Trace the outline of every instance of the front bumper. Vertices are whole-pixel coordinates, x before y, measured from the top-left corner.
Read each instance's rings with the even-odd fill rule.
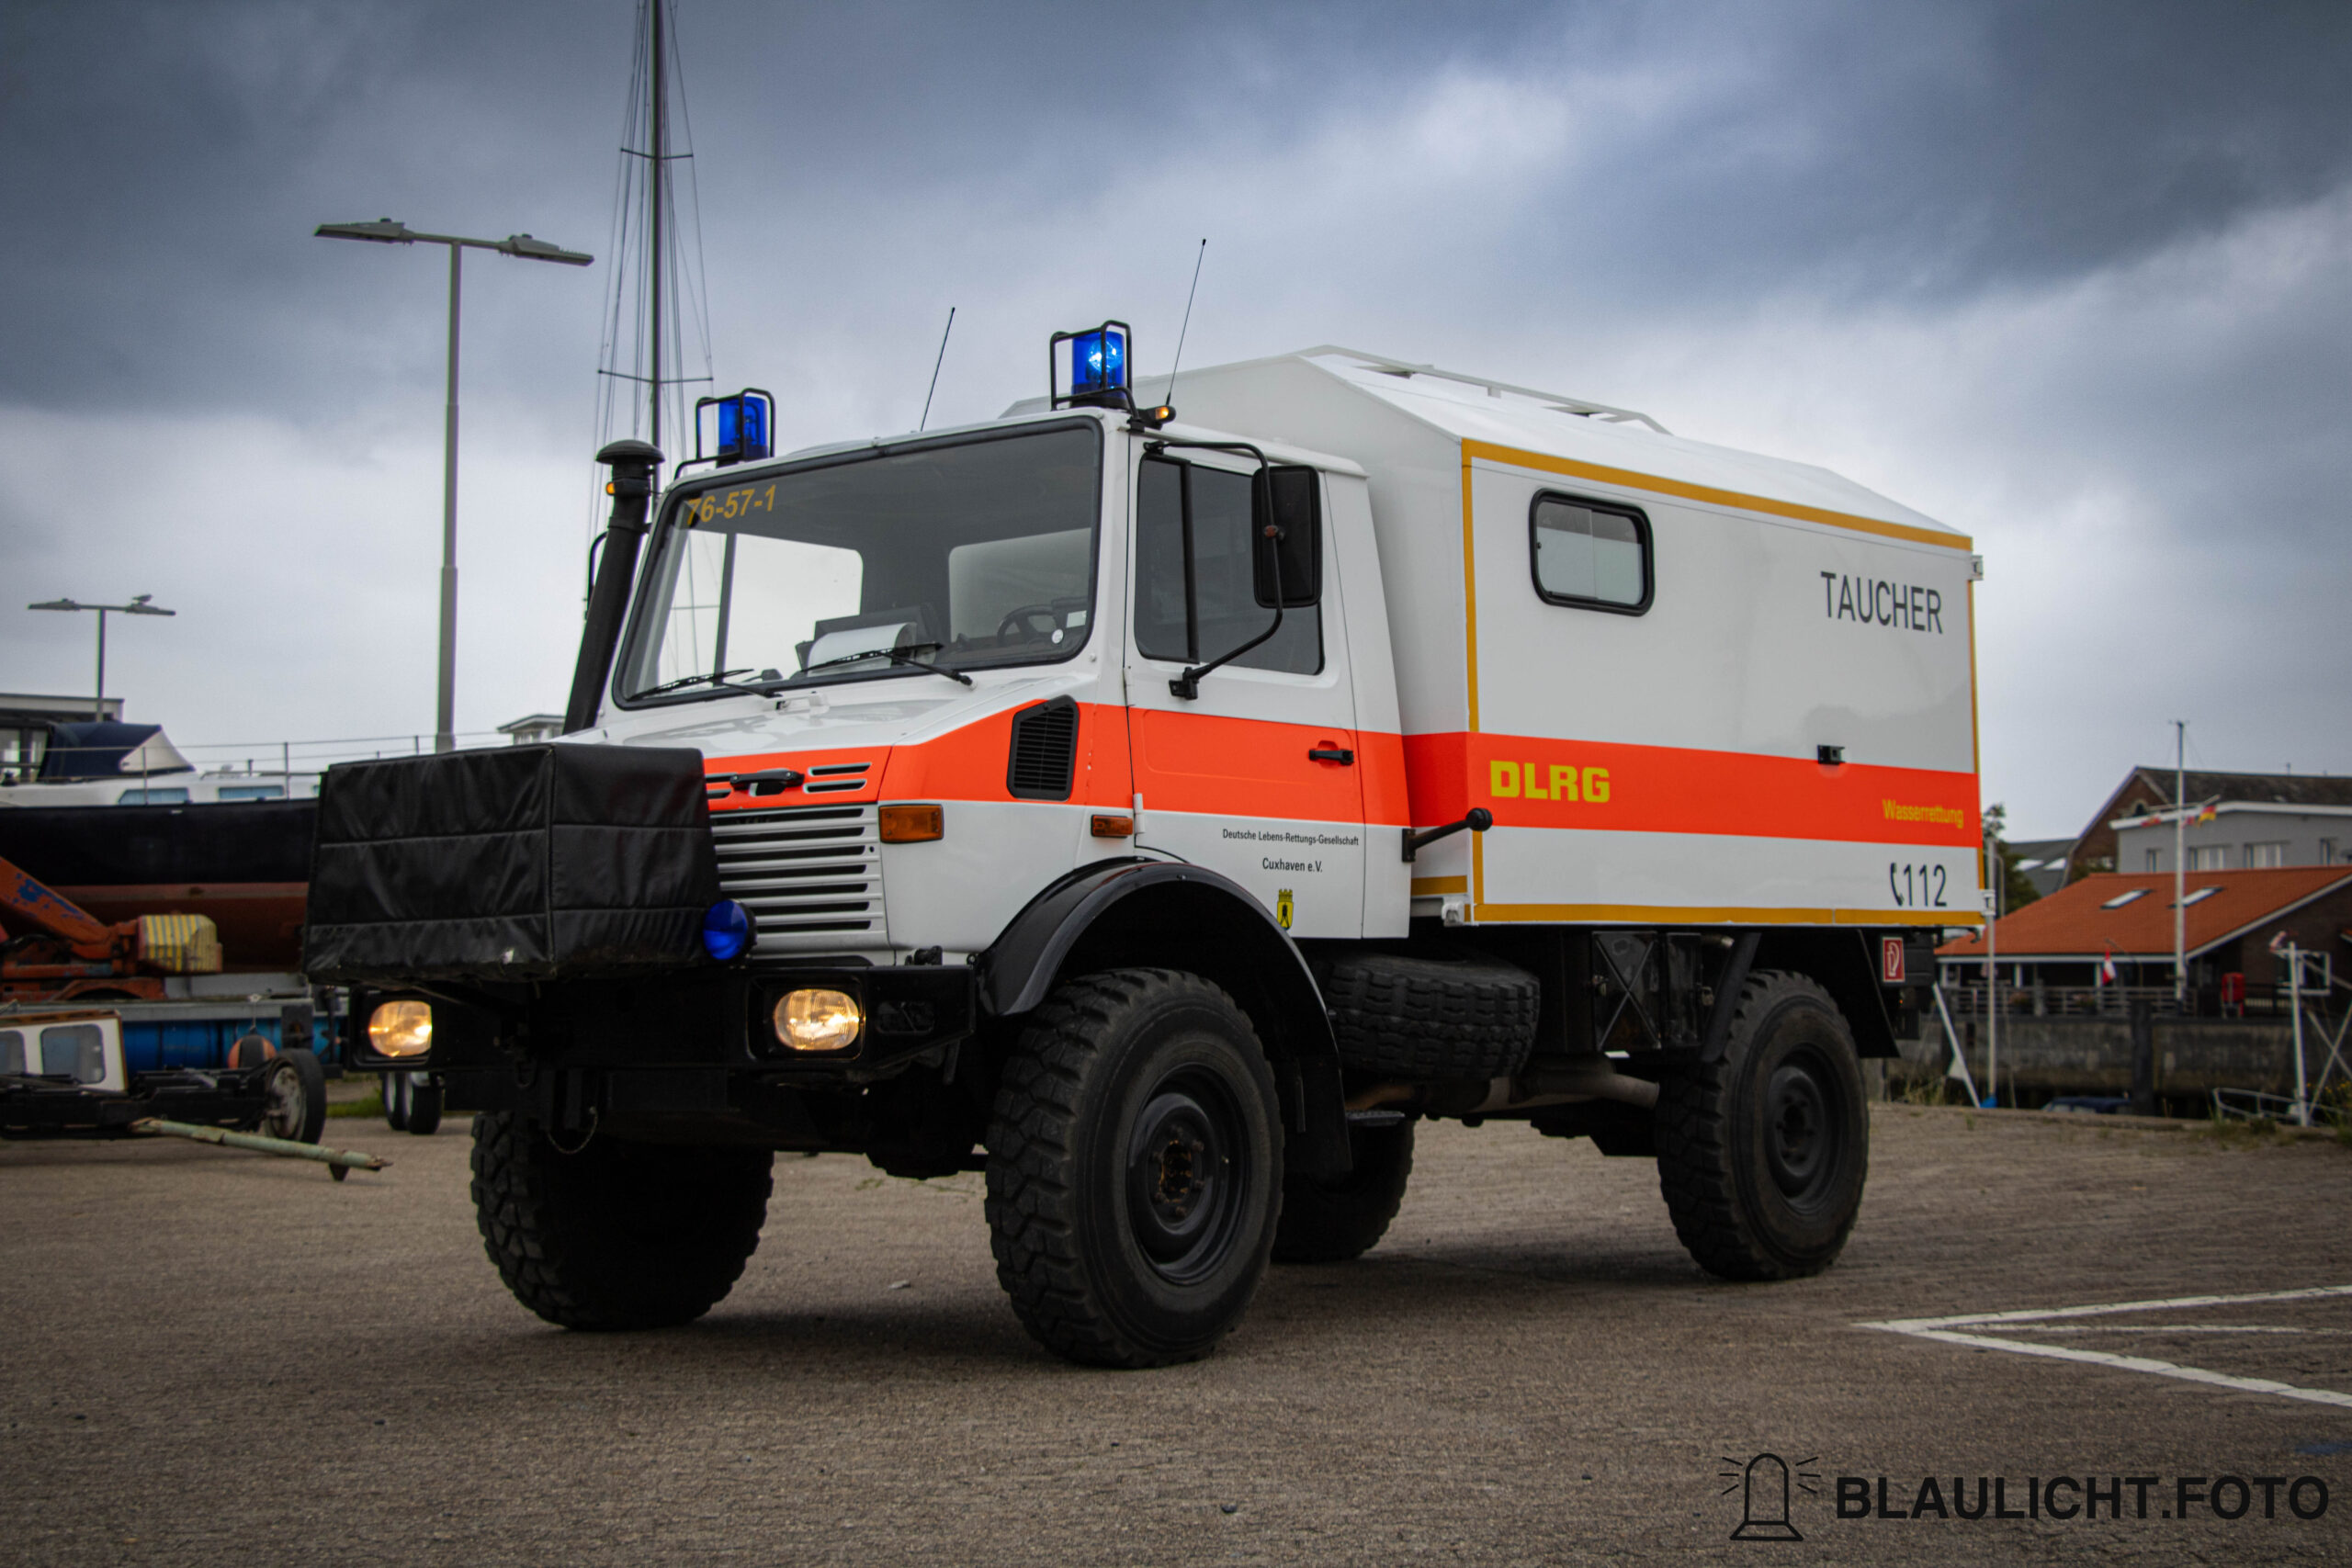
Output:
[[[873,966],[836,964],[703,969],[635,979],[582,979],[531,986],[369,989],[354,995],[350,1066],[361,1070],[427,1070],[456,1081],[489,1073],[526,1083],[539,1072],[593,1069],[610,1074],[710,1073],[820,1086],[874,1082],[960,1042],[975,1030],[978,1004],[976,970],[965,965]],[[802,987],[839,990],[857,1000],[865,1023],[851,1046],[824,1054],[794,1052],[776,1039],[770,1019],[784,995]],[[390,1057],[372,1049],[366,1022],[377,1004],[401,997],[421,997],[435,1010],[431,1049],[419,1056]]]

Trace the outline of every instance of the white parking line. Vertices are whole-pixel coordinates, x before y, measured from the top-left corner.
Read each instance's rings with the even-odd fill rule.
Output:
[[[2181,1335],[2191,1334],[2274,1336],[2339,1335],[2347,1330],[2298,1326],[2195,1324],[2168,1324],[2154,1327],[2128,1325],[2033,1324],[2019,1325],[1986,1325],[1995,1331],[2057,1335],[2073,1335],[2099,1333]]]
[[[2040,1309],[1858,1323],[1856,1326],[1969,1347],[2092,1364],[2246,1392],[2263,1393],[2352,1409],[2352,1394],[2218,1372],[2150,1358],[2126,1356],[1999,1337],[2015,1327],[2044,1324],[2056,1330],[2058,1320],[2121,1314],[2352,1296],[2352,1284],[2233,1295],[2205,1295],[2051,1309]],[[1961,1332],[1967,1328],[1992,1328],[1993,1334]]]

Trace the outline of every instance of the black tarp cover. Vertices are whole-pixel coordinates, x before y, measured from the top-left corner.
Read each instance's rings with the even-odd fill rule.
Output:
[[[542,744],[348,764],[331,768],[323,784],[309,893],[304,971],[316,982],[428,983],[436,980],[542,980],[678,966],[702,959],[699,931],[705,910],[720,897],[698,750]]]
[[[56,724],[49,734],[38,778],[42,783],[113,780],[140,776],[138,768],[125,773],[122,761],[160,732],[160,726],[103,721]],[[182,767],[159,771],[172,773],[189,770]]]

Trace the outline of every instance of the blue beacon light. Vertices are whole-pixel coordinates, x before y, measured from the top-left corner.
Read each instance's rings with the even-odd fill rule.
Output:
[[[754,932],[749,913],[743,905],[734,900],[721,900],[709,907],[703,919],[701,935],[705,949],[715,961],[727,962],[739,956],[752,945]]]
[[[766,429],[766,405],[752,396],[740,395],[724,400],[718,404],[718,445],[722,454],[735,454],[747,460],[768,457],[771,449]]]
[[[722,468],[743,462],[764,460],[773,455],[773,396],[762,389],[749,388],[723,398],[707,397],[697,400],[695,412],[696,462],[702,461],[702,409],[715,406],[718,448],[709,460]]]
[[[1109,391],[1123,388],[1126,385],[1125,334],[1106,328],[1079,334],[1072,339],[1072,391],[1080,393]]]

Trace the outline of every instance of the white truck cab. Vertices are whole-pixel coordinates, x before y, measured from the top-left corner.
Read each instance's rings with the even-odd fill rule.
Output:
[[[986,1168],[999,1271],[1031,1332],[1073,1359],[1134,1366],[1204,1354],[1245,1307],[1268,1259],[1343,1259],[1374,1246],[1402,1198],[1416,1120],[1507,1118],[1657,1161],[1678,1230],[1702,1265],[1731,1278],[1801,1275],[1833,1261],[1860,1207],[1868,1137],[1858,1056],[1891,1054],[1940,929],[1981,920],[1969,541],[1826,471],[1679,439],[1630,412],[1330,347],[1188,374],[1180,387],[1125,385],[1123,326],[1057,336],[1069,378],[987,425],[828,447],[678,476],[654,502],[660,453],[635,442],[606,448],[615,501],[561,742],[335,770],[326,784],[307,952],[314,978],[356,985],[376,1066],[431,1070],[478,1122],[483,1235],[515,1293],[550,1320],[595,1328],[682,1321],[723,1296],[758,1237],[773,1149],[856,1149],[899,1175]]]

